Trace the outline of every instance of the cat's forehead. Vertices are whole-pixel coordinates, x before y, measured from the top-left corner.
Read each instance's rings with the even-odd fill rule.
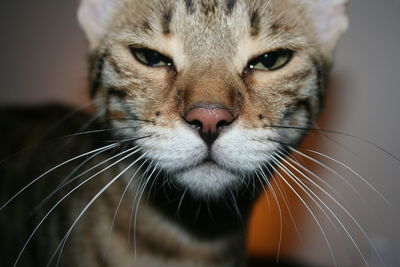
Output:
[[[118,22],[117,27],[129,36],[131,30],[131,38],[136,41],[151,42],[156,42],[163,38],[178,39],[186,49],[208,49],[212,47],[214,52],[220,48],[226,51],[237,46],[237,43],[246,39],[251,39],[279,47],[281,42],[286,42],[285,46],[306,35],[307,22],[300,6],[289,0],[180,0],[173,1],[169,0],[147,0],[146,2],[137,0],[127,0],[116,18]]]

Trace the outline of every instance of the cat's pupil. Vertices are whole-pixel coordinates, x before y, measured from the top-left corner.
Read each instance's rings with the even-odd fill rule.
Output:
[[[261,57],[261,61],[264,66],[268,69],[272,68],[275,64],[276,63],[279,56],[277,53],[268,53],[270,54],[266,54]]]

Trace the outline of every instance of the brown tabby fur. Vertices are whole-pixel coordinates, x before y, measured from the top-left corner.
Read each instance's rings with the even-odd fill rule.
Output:
[[[248,192],[249,183],[254,193],[263,189],[254,179],[255,173],[269,162],[269,157],[285,144],[293,146],[298,143],[319,112],[334,47],[346,24],[341,9],[322,15],[332,2],[338,2],[341,8],[345,1],[321,0],[313,3],[307,0],[181,0],[177,1],[157,0],[144,1],[130,0],[83,0],[79,18],[90,42],[92,95],[99,123],[79,112],[61,121],[48,132],[44,132],[55,118],[62,118],[68,111],[56,108],[24,112],[7,110],[1,114],[2,127],[11,131],[2,132],[2,140],[10,143],[0,152],[3,159],[20,148],[21,152],[1,164],[1,203],[5,203],[14,193],[47,170],[78,155],[122,140],[121,144],[88,160],[75,175],[136,145],[140,151],[97,176],[77,190],[72,189],[98,170],[91,171],[64,187],[31,214],[33,209],[61,183],[87,156],[61,166],[20,194],[0,212],[2,239],[0,243],[0,266],[12,266],[29,235],[48,210],[56,206],[52,215],[48,217],[23,252],[17,266],[45,266],[68,230],[85,207],[89,207],[76,225],[64,248],[59,262],[60,266],[245,266],[244,245],[246,221],[256,194]],[[224,108],[233,114],[235,121],[223,130],[213,146],[213,164],[201,164],[207,149],[204,143],[182,118],[192,109],[203,105]],[[296,52],[289,63],[281,69],[272,72],[251,70],[246,67],[250,59],[278,49],[289,49]],[[173,60],[174,67],[151,68],[140,63],[133,58],[129,47],[143,47],[155,50]],[[111,227],[115,211],[131,176],[138,171],[121,203],[114,223]],[[223,207],[229,199],[228,194],[237,194],[233,214]],[[328,21],[337,16],[339,26],[325,25],[324,31],[319,30],[325,22],[315,20],[319,15]],[[133,160],[142,156],[142,160],[123,173]],[[67,134],[101,129],[105,131],[71,135]],[[121,178],[109,187],[104,186],[120,174]],[[70,196],[58,206],[57,201],[66,195]],[[299,127],[297,131],[274,126]],[[90,202],[100,192],[99,198]],[[51,265],[57,264],[56,256]]]

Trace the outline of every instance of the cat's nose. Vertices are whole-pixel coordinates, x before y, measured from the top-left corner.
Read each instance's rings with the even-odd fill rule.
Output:
[[[189,111],[184,118],[186,122],[192,126],[199,131],[200,135],[207,145],[211,146],[217,138],[222,127],[226,126],[232,123],[234,117],[231,112],[223,108],[206,108],[201,107],[197,108],[194,108]]]

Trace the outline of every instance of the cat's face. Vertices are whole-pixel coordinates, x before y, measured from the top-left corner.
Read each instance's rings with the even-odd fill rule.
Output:
[[[287,127],[308,128],[320,110],[326,77],[333,48],[347,21],[343,14],[345,1],[329,0],[273,0],[269,1],[231,0],[181,0],[177,1],[93,0],[84,0],[80,12],[80,20],[89,38],[94,59],[92,63],[93,96],[98,110],[115,128],[121,128],[117,135],[124,138],[136,138],[147,137],[136,141],[148,159],[171,176],[174,181],[186,187],[194,194],[200,196],[215,196],[232,187],[247,183],[246,178],[270,164],[273,157],[286,145],[296,145],[304,134],[304,130],[295,130]]]

